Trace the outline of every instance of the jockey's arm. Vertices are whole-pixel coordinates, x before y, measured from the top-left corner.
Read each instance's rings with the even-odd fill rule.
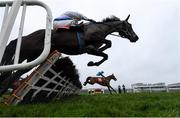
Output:
[[[84,20],[92,22],[92,23],[96,23],[96,21],[92,19],[90,19],[84,16],[82,16],[82,20]]]
[[[92,19],[90,19],[83,15],[77,12],[66,12],[65,15],[67,15],[72,18],[76,20],[80,20],[78,21],[83,20],[89,21],[95,23],[96,21]]]

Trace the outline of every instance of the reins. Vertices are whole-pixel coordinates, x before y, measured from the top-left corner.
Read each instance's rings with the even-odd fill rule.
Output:
[[[112,34],[112,33],[108,35],[110,35],[118,37],[122,37],[120,35]],[[103,24],[108,26],[110,25],[107,24]],[[115,26],[114,28],[115,30],[117,26]]]

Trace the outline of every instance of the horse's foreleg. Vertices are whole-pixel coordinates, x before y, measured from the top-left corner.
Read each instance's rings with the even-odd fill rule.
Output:
[[[116,90],[115,90],[110,86],[111,89],[116,93],[117,93]]]
[[[88,66],[98,66],[108,59],[108,55],[106,54],[101,51],[100,51],[93,46],[91,45],[90,45],[86,48],[86,52],[89,54],[90,54],[103,57],[103,59],[98,62],[94,62],[90,61],[88,64]]]
[[[97,50],[102,51],[103,51],[111,47],[112,45],[111,41],[109,40],[105,40],[107,39],[103,40],[102,44],[103,43],[106,45],[102,47]]]
[[[109,86],[107,86],[110,93],[112,96],[112,93]]]

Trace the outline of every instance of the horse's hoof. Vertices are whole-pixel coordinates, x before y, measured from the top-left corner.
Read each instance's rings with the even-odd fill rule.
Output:
[[[94,62],[91,61],[86,65],[90,66],[94,66]]]

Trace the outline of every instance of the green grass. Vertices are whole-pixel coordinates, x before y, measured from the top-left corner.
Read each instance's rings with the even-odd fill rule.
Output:
[[[22,116],[20,117],[27,116],[33,116],[37,117],[42,116],[73,116],[77,116],[81,117],[88,116],[94,117],[99,116],[103,117],[107,116],[111,117],[116,116],[118,117],[123,116],[132,116],[137,117],[139,116],[144,117],[148,116],[149,117],[159,116],[164,117],[162,116],[169,117],[180,117],[180,93],[176,92],[178,93],[145,93],[127,94],[123,94],[111,95],[107,94],[101,95],[81,95],[70,98],[60,101],[54,101],[50,103],[44,104],[23,105],[13,106],[9,106],[1,105],[0,108],[0,117],[7,116],[11,117],[16,116]]]

